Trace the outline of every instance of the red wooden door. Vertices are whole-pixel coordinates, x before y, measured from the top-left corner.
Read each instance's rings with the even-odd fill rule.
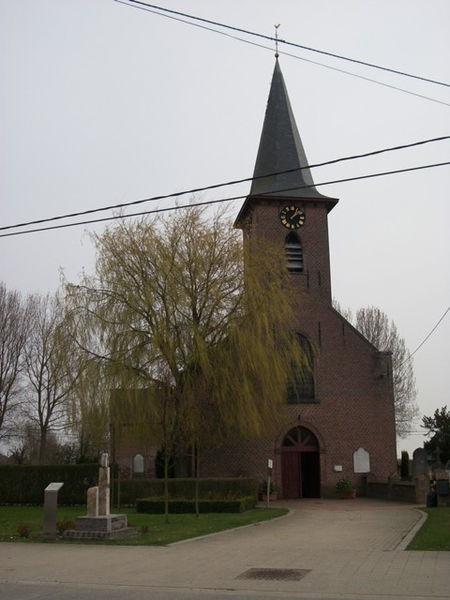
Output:
[[[298,452],[282,452],[282,480],[283,498],[289,499],[296,498],[301,498],[299,485],[300,479],[300,469],[299,456]]]
[[[316,437],[309,429],[298,426],[289,431],[286,435],[283,441],[281,458],[282,468],[282,476],[283,498],[290,499],[296,499],[306,497],[320,497],[320,462],[319,445]]]

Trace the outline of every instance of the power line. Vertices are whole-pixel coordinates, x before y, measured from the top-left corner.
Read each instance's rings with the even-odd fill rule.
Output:
[[[8,237],[53,230],[83,225],[93,224],[103,222],[165,212],[197,206],[204,206],[244,199],[248,195],[241,195],[222,199],[204,201],[183,205],[179,205],[151,210],[143,211],[136,213],[124,215],[115,215],[98,219],[91,220],[52,226],[10,233],[0,234],[0,238]],[[355,181],[384,176],[404,173],[450,165],[450,161],[441,163],[437,163],[377,173],[331,181],[318,183],[311,185],[300,186],[278,190],[271,193],[273,196],[284,192],[336,184]],[[47,222],[57,220],[64,217],[54,217],[46,220]],[[150,200],[135,201],[135,204]]]
[[[144,203],[179,197],[185,195],[191,195],[202,192],[213,190],[275,176],[299,171],[307,168],[312,169],[348,161],[375,156],[390,152],[398,151],[437,142],[445,141],[450,139],[450,135],[414,142],[363,153],[342,157],[304,167],[302,167],[255,177],[251,177],[215,184],[148,198],[97,208],[56,216],[31,221],[7,226],[0,227],[0,231],[4,231],[61,220],[78,217],[105,211],[116,210]]]
[[[443,82],[393,69],[379,65],[355,59],[341,55],[287,41],[282,39],[277,39],[278,43],[294,47],[356,64],[410,78],[445,87],[450,87],[450,84]],[[276,39],[274,37],[265,35],[238,27],[229,25],[219,22],[181,12],[136,0],[114,0],[117,2],[130,6],[136,5],[135,8],[145,7],[169,14],[190,19],[196,21],[223,28],[270,41],[275,43]],[[161,16],[166,16],[162,13]]]
[[[450,310],[450,305],[446,310],[442,316],[430,332],[420,344],[398,368],[402,366],[407,362],[412,359],[412,358],[417,352],[425,343],[430,337],[434,332],[443,320],[447,314]]]
[[[384,87],[398,91],[415,97],[446,106],[450,106],[450,103],[422,94],[396,86],[352,72],[311,60],[286,52],[280,52],[280,54],[323,67],[323,68],[347,75],[365,81]],[[236,37],[235,39],[237,39],[243,42],[252,44],[251,42]],[[253,44],[263,48],[271,49],[260,44]]]
[[[446,106],[450,106],[450,103],[422,94],[409,90],[355,73],[300,56],[284,51],[279,51],[283,56],[287,56],[337,72],[391,89],[416,97]],[[229,33],[225,31],[221,31],[207,26],[153,10],[146,5],[142,6],[133,6],[130,7],[143,10],[150,13],[211,32],[251,45],[273,52],[273,48],[266,45],[249,40]],[[130,6],[126,0],[114,0],[117,2]]]

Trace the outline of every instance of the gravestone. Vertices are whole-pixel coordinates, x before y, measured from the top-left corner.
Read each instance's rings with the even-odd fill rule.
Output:
[[[438,471],[437,470],[435,475],[436,479],[437,507],[448,507],[450,504],[450,478],[449,473],[442,469]]]
[[[417,477],[422,474],[428,474],[430,470],[428,463],[428,456],[427,451],[423,448],[417,448],[413,453],[413,478]]]
[[[361,447],[356,451],[354,452],[353,457],[354,473],[370,473],[370,455],[368,451]]]

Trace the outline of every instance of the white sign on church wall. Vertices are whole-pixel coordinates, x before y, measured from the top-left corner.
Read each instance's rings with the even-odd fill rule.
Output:
[[[134,456],[133,461],[133,472],[136,473],[144,473],[144,458],[141,453],[140,455],[139,453]]]
[[[353,455],[353,459],[354,473],[370,473],[370,453],[361,447],[356,451],[355,451]]]

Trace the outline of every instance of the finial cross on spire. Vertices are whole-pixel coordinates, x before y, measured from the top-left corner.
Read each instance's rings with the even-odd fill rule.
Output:
[[[279,57],[278,46],[278,29],[280,26],[280,24],[276,24],[278,25],[274,25],[275,29],[275,57],[277,58]]]

